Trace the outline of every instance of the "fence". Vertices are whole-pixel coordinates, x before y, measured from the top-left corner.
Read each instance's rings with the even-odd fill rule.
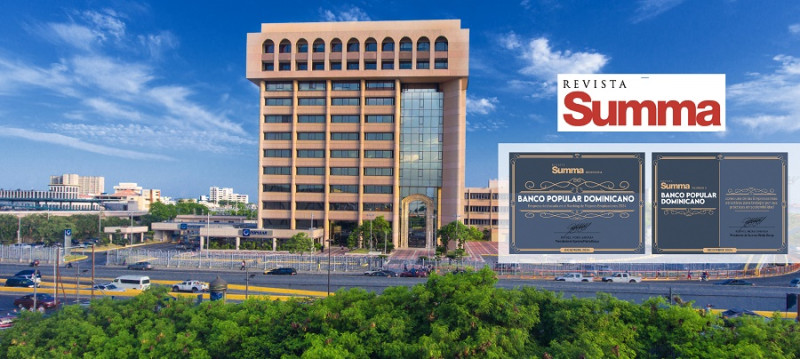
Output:
[[[328,255],[297,255],[258,251],[204,251],[196,252],[132,249],[114,250],[108,253],[106,265],[122,266],[141,261],[147,261],[157,268],[164,268],[238,270],[244,261],[250,270],[257,269],[264,270],[281,267],[293,267],[300,271],[327,271],[329,259]],[[385,261],[381,258],[374,256],[330,256],[330,270],[336,272],[362,272],[368,269],[381,267]]]
[[[386,259],[381,256],[339,255],[330,257],[330,270],[334,272],[362,272],[369,269],[386,268],[399,271],[414,268],[429,268],[443,273],[462,268],[480,269],[488,265],[499,275],[506,278],[525,278],[550,279],[571,272],[578,272],[588,276],[602,276],[617,272],[626,272],[649,279],[686,279],[691,271],[693,279],[699,279],[703,272],[708,272],[711,280],[739,277],[750,277],[786,274],[800,270],[800,264],[759,266],[740,263],[728,264],[554,264],[507,264],[445,259],[436,261],[422,258],[412,261]],[[238,270],[243,260],[250,269],[265,270],[280,267],[293,267],[301,271],[318,272],[327,271],[329,257],[323,253],[302,255],[257,251],[227,251],[217,250],[197,252],[127,248],[106,252],[106,266],[122,266],[141,261],[148,261],[158,268],[233,270]],[[0,246],[0,260],[4,263],[27,264],[38,259],[41,265],[52,265],[57,251],[52,247],[35,247]],[[58,260],[63,263],[63,256]]]

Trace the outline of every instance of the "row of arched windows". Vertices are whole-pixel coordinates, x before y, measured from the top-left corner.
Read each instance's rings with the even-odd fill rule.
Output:
[[[359,52],[361,43],[355,37],[348,40],[346,44],[337,38],[335,38],[329,42],[329,52],[342,52],[344,49],[347,52]],[[430,51],[430,40],[426,37],[420,37],[416,43],[416,48],[418,52],[425,52]],[[380,43],[380,50],[383,52],[393,52],[395,49],[395,42],[392,38],[388,37]],[[409,37],[403,37],[399,43],[399,52],[411,52],[414,45]],[[448,42],[445,37],[441,36],[434,41],[434,51],[448,51]],[[363,43],[365,52],[377,52],[379,47],[378,42],[373,38],[369,38]],[[316,53],[321,53],[326,51],[326,43],[321,39],[316,39],[311,45],[311,52]],[[284,39],[278,44],[277,53],[291,53],[293,46],[289,40]],[[309,43],[304,39],[299,39],[294,46],[297,53],[309,53]],[[275,53],[275,43],[268,39],[263,44],[263,53]]]

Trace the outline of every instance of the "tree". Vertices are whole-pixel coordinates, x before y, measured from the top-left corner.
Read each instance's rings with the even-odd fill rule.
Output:
[[[287,240],[283,247],[291,253],[301,254],[301,255],[305,252],[310,252],[313,246],[313,240],[305,233],[301,232],[296,234]]]
[[[348,246],[352,248],[356,247],[358,243],[358,239],[361,238],[366,242],[365,246],[379,249],[383,248],[385,243],[387,250],[393,250],[393,245],[391,242],[392,234],[391,223],[385,220],[384,216],[379,216],[373,220],[364,220],[361,225],[355,228],[350,234],[348,238]],[[378,239],[384,239],[379,244]]]
[[[16,216],[5,214],[0,214],[0,243],[5,244],[11,244],[16,242],[17,235],[16,233],[18,225],[18,221]]]

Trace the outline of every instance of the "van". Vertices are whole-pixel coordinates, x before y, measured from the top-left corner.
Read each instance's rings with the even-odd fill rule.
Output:
[[[112,283],[119,288],[126,289],[130,289],[145,290],[149,288],[151,283],[149,276],[124,275],[116,278]]]

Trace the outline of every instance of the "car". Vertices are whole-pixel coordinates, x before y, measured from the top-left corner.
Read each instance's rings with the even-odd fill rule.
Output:
[[[634,283],[638,283],[642,281],[642,278],[639,276],[634,276],[627,273],[614,273],[613,275],[604,277],[602,278],[602,282],[617,282]]]
[[[124,289],[122,288],[117,287],[115,284],[111,283],[106,283],[108,284],[100,284],[93,286],[93,289],[103,291],[124,291]]]
[[[0,316],[0,330],[5,329],[11,328],[14,324],[14,322],[17,318],[17,314],[15,314],[10,313],[3,316]]]
[[[149,262],[136,262],[138,263],[134,263],[127,266],[127,269],[134,270],[152,270],[153,268],[152,264]]]
[[[411,270],[407,270],[399,274],[400,277],[428,277],[428,272],[425,270],[413,268]]]
[[[379,270],[375,271],[370,271],[369,270],[370,274],[364,274],[369,276],[388,277],[396,277],[398,276],[396,272],[389,270]]]
[[[18,272],[13,276],[16,277],[25,277],[31,279],[37,283],[38,284],[42,283],[41,282],[41,272],[38,270],[23,270]]]
[[[747,286],[752,286],[756,285],[754,283],[739,279],[729,279],[724,281],[715,283],[715,285],[728,285]]]
[[[269,270],[264,272],[265,275],[297,275],[297,271],[295,268],[287,267],[283,267],[281,268],[277,268]]]
[[[182,291],[195,293],[201,291],[209,291],[209,283],[196,280],[187,280],[180,283],[176,284],[172,287],[172,291],[175,292]]]
[[[468,272],[464,269],[457,269],[450,272],[453,274],[465,274]]]
[[[30,278],[22,277],[11,277],[6,280],[5,287],[25,287],[30,288],[36,287],[40,286]]]
[[[589,277],[584,277],[582,273],[567,273],[561,276],[555,277],[554,281],[573,282],[590,282],[593,280]]]
[[[795,278],[791,280],[789,286],[791,287],[800,288],[800,278]]]
[[[398,273],[394,271],[388,270],[382,270],[378,276],[394,277],[398,277]]]
[[[50,309],[55,308],[59,304],[57,300],[49,294],[43,293],[36,293],[36,309],[41,311],[45,309]],[[14,300],[13,305],[20,308],[25,309],[30,309],[34,307],[34,294],[29,294]]]
[[[373,276],[382,271],[379,269],[377,270],[368,270],[364,272],[364,275],[367,276]]]

